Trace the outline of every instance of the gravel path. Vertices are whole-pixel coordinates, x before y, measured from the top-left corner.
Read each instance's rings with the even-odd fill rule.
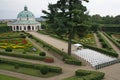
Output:
[[[97,47],[100,48],[102,48],[102,46],[100,42],[98,37],[97,36],[95,32],[94,35]]]

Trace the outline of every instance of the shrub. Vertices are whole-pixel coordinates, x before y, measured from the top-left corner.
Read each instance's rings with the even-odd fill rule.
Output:
[[[46,56],[46,53],[45,52],[41,52],[40,51],[39,56]]]
[[[53,63],[54,61],[54,59],[49,57],[47,57],[47,59],[46,57],[44,61],[48,63]]]
[[[12,48],[10,47],[8,47],[4,50],[7,52],[12,52]]]
[[[79,60],[69,59],[65,59],[65,63],[70,64],[77,65],[81,65],[81,62]]]
[[[15,65],[19,65],[19,67],[32,68],[39,70],[40,70],[44,67],[48,67],[47,68],[49,72],[61,73],[62,72],[62,68],[53,66],[46,65],[40,64],[35,64],[27,62],[20,61],[8,59],[0,58],[1,63],[13,65],[17,64]]]
[[[42,66],[44,67],[41,67],[40,72],[44,75],[48,73],[49,71],[49,70],[46,66]]]

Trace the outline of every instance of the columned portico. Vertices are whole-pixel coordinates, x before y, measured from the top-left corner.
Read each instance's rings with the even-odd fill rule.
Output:
[[[12,23],[8,23],[8,27],[9,25],[12,29],[12,31],[37,31],[41,29],[41,23],[40,23],[36,21],[34,16],[32,12],[28,11],[28,8],[25,6],[23,11],[20,12],[17,17],[17,21],[16,21]]]

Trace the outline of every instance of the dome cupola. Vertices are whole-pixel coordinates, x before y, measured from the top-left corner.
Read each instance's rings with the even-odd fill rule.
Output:
[[[20,12],[17,17],[18,20],[34,20],[35,18],[32,12],[28,11],[28,10],[27,6],[25,6],[23,11]]]

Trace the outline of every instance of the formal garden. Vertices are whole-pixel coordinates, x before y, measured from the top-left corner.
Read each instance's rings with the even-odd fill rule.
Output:
[[[24,34],[17,32],[11,32],[7,33],[4,33],[0,35],[0,49],[1,51],[5,50],[7,52],[13,52],[11,51],[16,52],[21,52],[24,53],[29,52],[33,53],[31,52],[37,53],[38,51],[30,42],[26,40],[26,36]]]

